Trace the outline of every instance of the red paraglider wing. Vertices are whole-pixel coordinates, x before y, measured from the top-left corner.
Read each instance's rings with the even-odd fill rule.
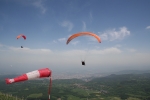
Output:
[[[26,36],[24,35],[21,36],[26,40]]]
[[[69,37],[66,43],[67,44],[73,39],[80,36],[84,36],[87,35],[95,37],[98,41],[100,44],[101,42],[101,40],[99,36],[91,32],[81,32],[74,34]]]

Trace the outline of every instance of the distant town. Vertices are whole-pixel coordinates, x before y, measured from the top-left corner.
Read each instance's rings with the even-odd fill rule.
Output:
[[[72,78],[81,79],[93,77],[101,77],[104,75],[100,74],[95,74],[91,73],[87,74],[78,74],[80,73],[76,74],[68,74],[64,73],[56,74],[53,73],[52,78],[54,79],[52,80],[57,79],[74,79]]]

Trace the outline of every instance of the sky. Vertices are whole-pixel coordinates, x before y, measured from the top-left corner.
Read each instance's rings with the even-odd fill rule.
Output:
[[[103,72],[125,70],[150,70],[150,5],[150,0],[0,0],[0,74],[7,73],[22,73],[43,68],[48,68],[52,70],[52,72],[79,72],[77,71],[86,72]],[[102,42],[98,43],[94,37],[90,36],[84,36],[78,37],[74,39],[67,45],[66,44],[67,39],[72,35],[79,32],[86,32],[92,32],[100,37]],[[25,40],[21,38],[17,40],[16,37],[20,34],[23,34],[28,38]],[[82,60],[85,60],[85,66],[80,65]],[[20,48],[21,45],[25,48]]]

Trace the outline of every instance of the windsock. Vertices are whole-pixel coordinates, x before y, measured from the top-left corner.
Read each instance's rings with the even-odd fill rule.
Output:
[[[7,79],[9,78],[5,79],[5,80],[7,84],[16,83],[14,82],[19,82],[23,81],[30,80],[38,78],[51,77],[51,75],[52,71],[47,68],[43,68],[45,69],[34,70],[36,71],[29,72],[20,76],[16,77],[12,79]]]

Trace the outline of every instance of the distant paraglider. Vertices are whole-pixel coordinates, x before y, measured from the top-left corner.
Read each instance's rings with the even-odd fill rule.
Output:
[[[45,69],[34,70],[36,71],[29,72],[20,76],[10,79],[6,78],[8,79],[5,79],[5,80],[7,84],[11,84],[16,82],[20,82],[33,79],[42,78],[46,77],[50,77],[50,82],[48,91],[49,95],[49,100],[50,100],[50,95],[52,83],[52,81],[51,77],[52,71],[47,68],[43,68]]]
[[[21,37],[25,40],[26,40],[26,36],[22,34],[21,34],[17,36],[17,39],[20,39]],[[23,46],[20,47],[23,48]]]
[[[73,39],[78,37],[81,36],[92,36],[97,39],[98,42],[101,43],[101,40],[99,36],[91,32],[78,32],[80,33],[76,33],[70,36],[67,40],[66,44],[69,44],[72,39],[73,41]],[[81,61],[82,65],[85,65],[85,61]]]

